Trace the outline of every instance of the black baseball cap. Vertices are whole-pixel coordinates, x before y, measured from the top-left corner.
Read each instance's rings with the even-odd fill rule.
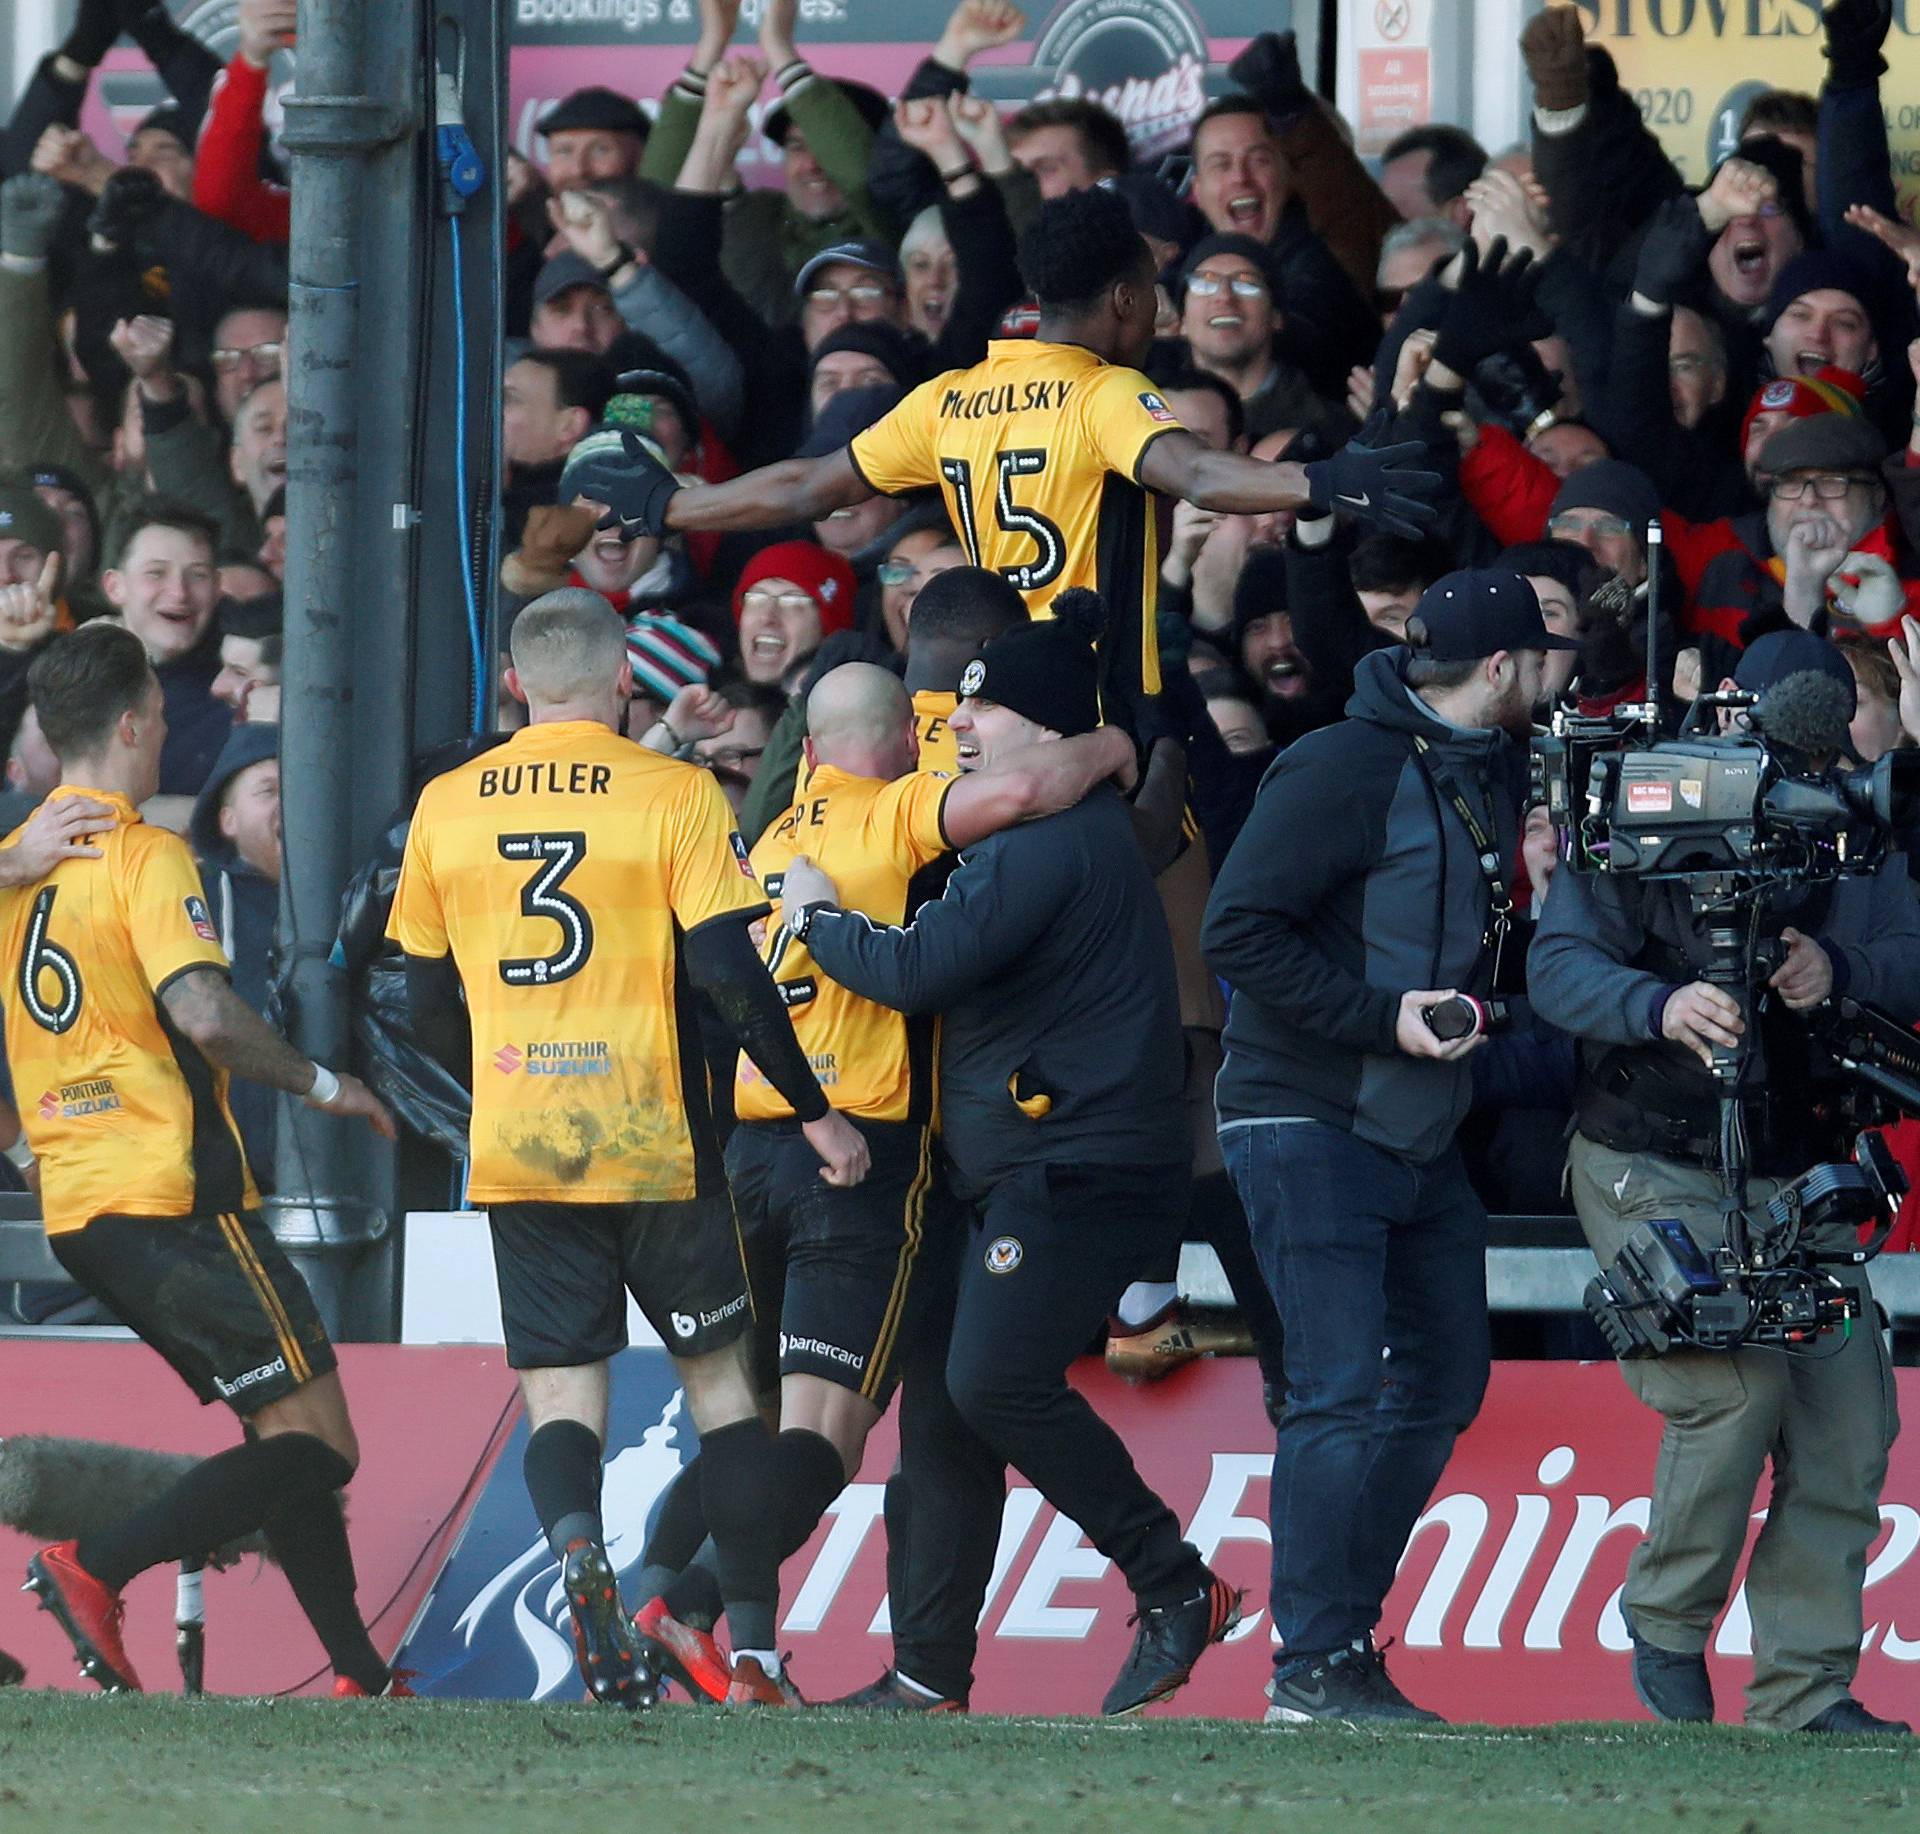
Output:
[[[536,310],[560,295],[577,287],[586,286],[611,294],[607,277],[578,253],[569,249],[549,258],[539,270],[534,283],[532,302]]]
[[[1448,573],[1426,589],[1408,623],[1409,643],[1420,658],[1442,662],[1475,660],[1504,651],[1535,650],[1579,651],[1579,640],[1553,634],[1545,625],[1534,587],[1523,575],[1499,568],[1470,568]],[[1415,641],[1416,621],[1423,634]]]
[[[590,86],[573,91],[537,120],[536,131],[544,136],[560,132],[587,130],[626,132],[634,134],[644,141],[650,132],[651,122],[633,99],[603,86]]]

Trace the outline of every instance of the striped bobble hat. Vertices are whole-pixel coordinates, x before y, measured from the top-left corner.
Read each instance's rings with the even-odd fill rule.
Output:
[[[652,458],[663,467],[667,464],[666,454],[656,441],[633,425],[623,425],[604,420],[594,427],[571,448],[565,461],[555,499],[562,504],[571,503],[579,493],[575,481],[588,460],[604,456],[622,459],[625,451],[624,434],[634,432]]]
[[[643,614],[633,617],[627,624],[626,648],[637,692],[663,703],[670,702],[679,688],[705,684],[720,661],[719,650],[707,637],[679,619],[659,614]]]
[[[1739,449],[1743,454],[1755,419],[1763,412],[1785,412],[1795,420],[1831,412],[1857,417],[1862,414],[1866,385],[1856,373],[1829,364],[1812,375],[1774,378],[1762,384],[1755,393],[1741,423]]]

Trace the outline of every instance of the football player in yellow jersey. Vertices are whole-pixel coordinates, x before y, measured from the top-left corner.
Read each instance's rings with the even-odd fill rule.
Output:
[[[816,1177],[788,1100],[743,1056],[735,1089],[736,1128],[727,1147],[728,1174],[759,1292],[772,1300],[761,1323],[763,1389],[778,1373],[781,1430],[774,1444],[783,1525],[778,1560],[798,1550],[860,1463],[867,1436],[894,1390],[901,1339],[914,1328],[913,1279],[933,1176],[932,1025],[867,1001],[814,972],[804,944],[785,931],[778,902],[782,873],[796,854],[807,854],[833,873],[850,905],[882,924],[903,923],[916,905],[914,878],[941,857],[1024,820],[1066,809],[1108,776],[1133,777],[1133,741],[1113,727],[1011,753],[992,769],[953,778],[914,770],[919,741],[910,697],[896,675],[870,664],[850,663],[827,672],[808,697],[807,778],[799,799],[753,849],[755,872],[775,903],[765,942],[765,956],[826,1098],[855,1124],[869,1145],[873,1171],[857,1189],[831,1188]]]
[[[470,1197],[489,1209],[509,1363],[518,1371],[531,1430],[524,1461],[529,1494],[561,1568],[584,1679],[597,1699],[642,1705],[650,1683],[603,1544],[600,1504],[610,1356],[627,1345],[625,1298],[630,1291],[670,1349],[702,1444],[700,1485],[737,1657],[776,1670],[773,1583],[754,1589],[774,1533],[771,1445],[742,1354],[753,1308],[707,1100],[705,1067],[686,987],[706,990],[753,1060],[790,1103],[820,1179],[851,1187],[866,1173],[867,1147],[850,1122],[830,1110],[748,931],[768,908],[712,775],[619,737],[632,679],[622,619],[597,593],[561,588],[523,608],[511,629],[508,689],[527,702],[530,723],[506,742],[428,784],[411,826],[387,932],[407,955],[410,1002],[439,1055],[455,1056],[461,992],[471,1033]]]
[[[905,680],[911,698],[919,750],[916,769],[958,775],[960,765],[958,742],[949,725],[964,670],[985,643],[1030,616],[1023,598],[998,575],[977,567],[958,567],[934,576],[917,595],[908,617]]]
[[[1311,507],[1411,536],[1430,518],[1439,475],[1416,468],[1425,452],[1419,442],[1375,449],[1356,440],[1326,461],[1269,463],[1210,449],[1180,424],[1138,366],[1153,339],[1157,308],[1154,259],[1118,194],[1096,188],[1049,200],[1019,242],[1019,270],[1041,306],[1036,338],[992,342],[985,362],[929,380],[845,448],[820,458],[786,460],[718,485],[684,486],[634,439],[584,465],[577,489],[630,529],[649,533],[746,529],[815,520],[875,495],[939,488],[973,561],[1002,573],[1040,618],[1057,592],[1076,585],[1097,590],[1110,607],[1101,683],[1107,715],[1127,720],[1134,701],[1159,689],[1155,493],[1235,514]]]
[[[229,1071],[266,1083],[337,1115],[362,1117],[391,1139],[392,1118],[360,1082],[304,1059],[235,994],[186,842],[141,820],[137,807],[155,794],[166,727],[162,689],[137,638],[104,620],[53,641],[28,671],[29,698],[63,774],[49,801],[81,800],[106,814],[93,857],[68,857],[27,883],[0,870],[0,945],[5,951],[6,1052],[36,1157],[49,1245],[64,1267],[171,1364],[205,1404],[222,1399],[243,1421],[244,1443],[197,1465],[163,1495],[109,1526],[42,1550],[29,1565],[29,1584],[71,1637],[85,1672],[108,1691],[140,1688],[122,1642],[121,1588],[138,1573],[263,1529],[336,1671],[336,1696],[405,1692],[375,1651],[356,1608],[353,1565],[337,1497],[359,1457],[331,1345],[305,1284],[266,1228],[225,1093]],[[27,829],[7,839],[0,860],[27,853]]]

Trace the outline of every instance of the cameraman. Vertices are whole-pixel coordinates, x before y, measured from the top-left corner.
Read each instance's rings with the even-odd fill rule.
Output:
[[[1751,1054],[1741,1085],[1753,1165],[1746,1192],[1750,1211],[1836,1148],[1816,1133],[1804,1015],[1842,991],[1909,1024],[1920,1015],[1920,916],[1903,857],[1894,853],[1871,875],[1775,890],[1760,912],[1760,934],[1776,939],[1785,956],[1754,996],[1750,1025],[1729,993],[1705,981],[1708,920],[1694,915],[1685,881],[1650,882],[1558,871],[1527,964],[1535,1010],[1583,1041],[1570,1166],[1573,1200],[1591,1248],[1607,1268],[1639,1224],[1676,1218],[1710,1255],[1723,1238],[1713,1046],[1735,1047],[1747,1033]],[[1839,1270],[1863,1304],[1859,1322],[1837,1346],[1828,1337],[1812,1355],[1749,1347],[1723,1352],[1682,1349],[1621,1364],[1629,1387],[1665,1418],[1647,1533],[1633,1557],[1622,1597],[1638,1698],[1661,1720],[1710,1722],[1715,1710],[1704,1651],[1733,1582],[1764,1465],[1773,1463],[1769,1508],[1746,1574],[1755,1658],[1745,1717],[1753,1727],[1826,1733],[1908,1733],[1907,1725],[1874,1716],[1850,1696],[1861,1645],[1863,1568],[1879,1527],[1878,1499],[1897,1422],[1893,1376],[1864,1272]],[[1743,669],[1742,685],[1761,691],[1808,670],[1808,659],[1784,643],[1771,648],[1774,670]],[[1830,755],[1789,760],[1817,771],[1834,762]]]
[[[1455,1137],[1473,1096],[1467,1057],[1480,1038],[1441,1035],[1427,1009],[1494,986],[1497,961],[1518,955],[1503,926],[1518,847],[1529,726],[1549,651],[1578,647],[1546,630],[1535,589],[1518,573],[1489,569],[1450,573],[1427,589],[1406,628],[1410,644],[1361,658],[1347,720],[1298,739],[1269,771],[1210,898],[1202,940],[1209,964],[1234,990],[1216,1096],[1223,1158],[1248,1217],[1258,1263],[1282,1319],[1288,1397],[1277,1435],[1271,1494],[1274,1628],[1284,1640],[1269,1689],[1269,1720],[1435,1720],[1394,1687],[1371,1637],[1408,1534],[1485,1390],[1489,1356],[1485,1282],[1486,1214],[1463,1169]]]

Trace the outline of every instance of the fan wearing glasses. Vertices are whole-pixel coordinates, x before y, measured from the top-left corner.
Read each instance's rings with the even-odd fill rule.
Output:
[[[1867,420],[1827,413],[1792,423],[1768,441],[1763,462],[1772,475],[1766,519],[1775,557],[1769,569],[1781,581],[1784,611],[1793,624],[1828,634],[1856,628],[1878,637],[1895,634],[1902,614],[1920,605],[1920,585],[1900,577],[1887,518],[1888,497],[1880,469],[1887,452],[1883,441]]]

